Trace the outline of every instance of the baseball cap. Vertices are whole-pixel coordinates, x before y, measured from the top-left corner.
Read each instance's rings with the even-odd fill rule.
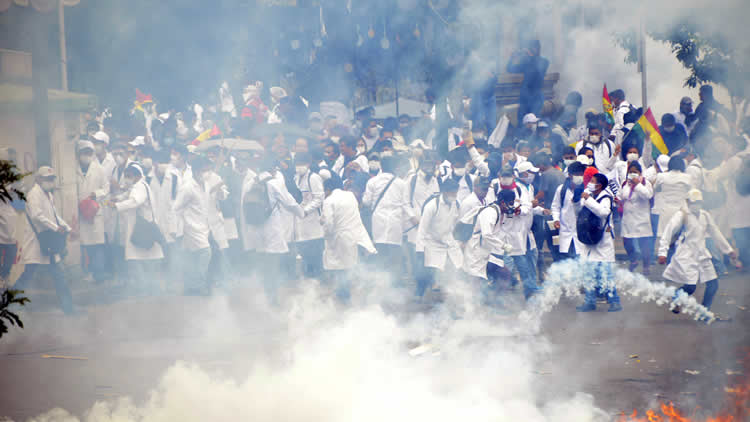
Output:
[[[524,161],[516,164],[515,168],[518,173],[521,173],[530,171],[535,173],[539,171],[539,168],[534,166],[530,161]]]
[[[536,115],[532,113],[527,113],[523,118],[523,124],[533,123],[537,123],[539,120],[536,116]]]
[[[40,166],[37,172],[37,177],[56,177],[56,175],[52,167],[46,166]]]

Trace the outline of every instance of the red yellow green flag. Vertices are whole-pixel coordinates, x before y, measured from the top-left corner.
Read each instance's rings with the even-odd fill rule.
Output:
[[[661,154],[669,155],[669,151],[658,129],[658,125],[649,107],[639,119],[630,131],[642,140],[649,139],[653,145],[652,155],[655,157]]]
[[[221,135],[221,132],[215,123],[212,128],[203,132],[197,136],[195,140],[190,144],[197,145],[204,141],[217,136]]]
[[[145,94],[141,92],[137,87],[136,90],[136,99],[134,102],[134,107],[132,111],[133,112],[136,110],[143,112],[144,111],[142,107],[145,104],[149,103],[153,103],[153,100],[151,94]]]
[[[606,84],[605,82],[603,89],[602,99],[603,107],[604,112],[608,114],[613,120],[614,122],[613,106],[609,96]]]

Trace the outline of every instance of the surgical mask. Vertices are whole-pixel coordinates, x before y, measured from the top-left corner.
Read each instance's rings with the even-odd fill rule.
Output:
[[[308,168],[308,167],[303,165],[301,166],[295,166],[295,171],[298,176],[302,176],[303,175],[307,172]]]
[[[179,161],[179,156],[175,154],[172,154],[170,157],[170,163],[173,165],[177,165]]]
[[[596,191],[597,190],[596,186],[597,187],[596,183],[592,182],[589,182],[586,187],[586,191],[587,191],[590,193],[592,193]]]
[[[466,168],[454,168],[453,171],[455,175],[461,177],[465,176],[466,172]]]
[[[381,154],[382,157],[390,157],[394,155],[393,151],[383,151]]]
[[[535,174],[531,173],[529,174],[525,175],[527,176],[520,177],[520,180],[527,184],[529,184],[533,183],[535,176]]]
[[[40,184],[41,188],[46,192],[50,192],[54,191],[55,187],[55,182],[53,181],[42,181]]]
[[[501,177],[500,180],[500,184],[504,186],[509,186],[513,184],[513,178],[511,177]]]
[[[158,173],[162,175],[166,174],[167,171],[169,167],[169,164],[161,163],[157,165],[156,169]]]
[[[674,132],[676,126],[668,127],[664,126],[663,129],[665,132],[670,133]]]
[[[569,159],[564,159],[563,162],[565,166],[566,167],[570,166],[570,165],[576,161],[577,160]]]
[[[589,140],[591,143],[598,144],[601,140],[601,136],[599,135],[589,135]]]
[[[153,167],[153,163],[151,158],[145,158],[141,160],[142,167],[145,169],[150,169]]]
[[[376,127],[369,127],[367,131],[368,137],[373,138],[373,137],[377,137],[379,135],[378,128]]]
[[[368,166],[370,171],[379,171],[381,168],[381,163],[378,161],[376,161],[372,160],[374,161],[369,161]]]
[[[594,158],[592,157],[587,157],[588,159],[588,165],[593,165],[594,163]]]
[[[366,147],[362,146],[358,146],[356,149],[357,154],[364,154],[366,151]]]
[[[574,175],[571,180],[573,184],[578,186],[582,185],[583,181],[583,176],[581,175]]]
[[[637,173],[629,173],[628,176],[628,180],[634,181],[632,180],[636,180],[641,176]]]
[[[626,158],[628,162],[632,162],[637,161],[639,157],[638,153],[628,153],[626,156]]]
[[[506,163],[511,161],[515,158],[515,154],[512,152],[505,152],[507,153],[503,153],[503,162]]]
[[[91,161],[92,163],[93,157],[90,155],[81,155],[83,156],[79,156],[79,161],[81,165],[86,166],[90,165]]]
[[[95,144],[94,146],[95,152],[96,154],[101,155],[106,154],[106,146],[103,144]]]
[[[123,155],[119,155],[119,154],[115,156],[115,160],[118,166],[122,167],[121,166],[125,165],[126,161],[126,157]]]

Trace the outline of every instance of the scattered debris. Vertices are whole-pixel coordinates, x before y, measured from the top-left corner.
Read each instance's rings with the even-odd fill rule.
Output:
[[[742,389],[738,388],[736,388],[724,387],[724,391],[727,393],[734,394],[739,394],[743,393]]]
[[[40,356],[45,359],[55,359],[76,360],[87,360],[90,358],[84,357],[66,356],[56,355],[52,355],[44,354]]]
[[[628,357],[631,359],[635,359],[639,358],[639,355],[637,354],[632,354]]]
[[[726,372],[725,370],[726,375],[730,376],[737,375],[742,375],[742,372],[740,371],[735,371],[727,369]]]
[[[652,363],[658,362],[654,359],[651,359],[647,362]]]
[[[702,372],[695,370],[685,370],[684,372],[691,375],[698,375]]]
[[[680,394],[685,395],[696,395],[696,393],[694,392],[680,392]]]
[[[593,345],[598,346],[604,344],[600,342],[591,342],[590,345]]]
[[[738,309],[743,310],[741,311],[745,311],[748,309],[745,307],[740,305],[736,305]]]
[[[414,357],[419,356],[432,350],[433,349],[433,345],[429,344],[426,344],[415,347],[408,352],[410,356]]]
[[[736,301],[733,299],[731,299],[727,301],[726,304],[729,305],[736,304]]]

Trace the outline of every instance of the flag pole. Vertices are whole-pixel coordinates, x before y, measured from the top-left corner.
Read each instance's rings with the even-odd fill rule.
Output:
[[[640,22],[638,52],[639,50],[639,69],[641,73],[642,102],[642,106],[645,111],[648,107],[647,94],[647,75],[646,52],[646,45],[643,18],[641,18]]]

